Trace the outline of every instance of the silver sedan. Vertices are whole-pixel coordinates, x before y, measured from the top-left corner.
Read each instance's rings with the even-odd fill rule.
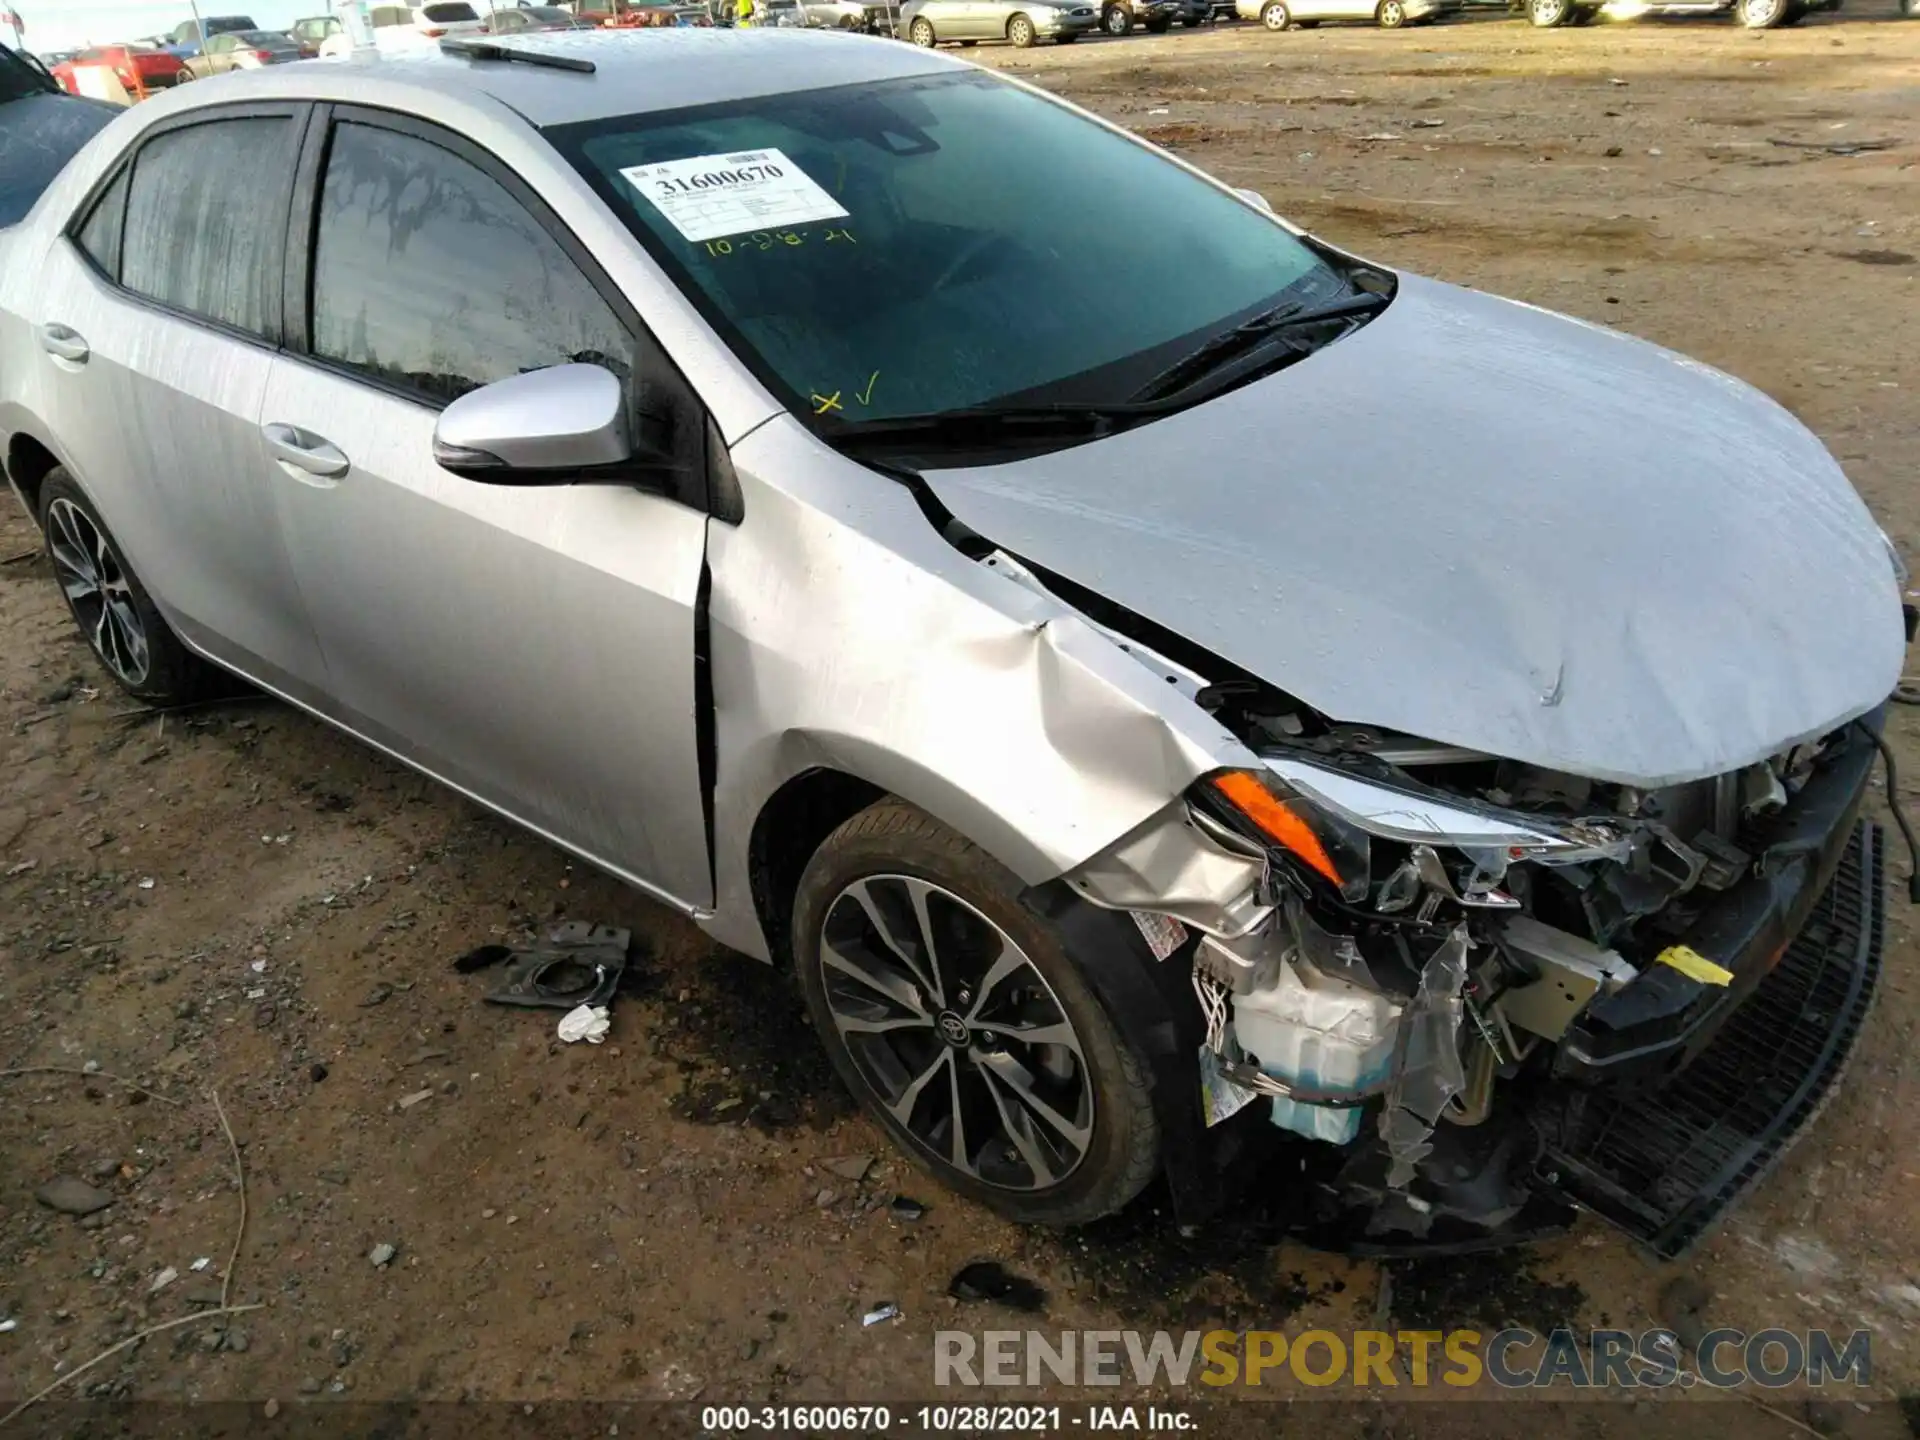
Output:
[[[1310,28],[1324,21],[1367,21],[1389,30],[1410,24],[1431,22],[1460,11],[1465,0],[1235,0],[1235,13],[1243,20],[1257,20],[1268,29],[1278,31],[1294,28]]]
[[[174,707],[243,677],[513,819],[795,978],[839,1074],[901,1148],[960,1192],[1022,1221],[1079,1222],[1114,1210],[1164,1170],[1181,1208],[1209,1203],[1222,1147],[1282,1128],[1319,1146],[1322,1200],[1366,1210],[1373,1237],[1422,1234],[1434,1211],[1476,1235],[1572,1185],[1693,1206],[1692,1181],[1623,1176],[1581,1128],[1639,1102],[1620,1077],[1712,1065],[1699,1093],[1791,1097],[1706,1121],[1756,1126],[1748,1155],[1785,1142],[1843,1059],[1877,959],[1879,842],[1855,820],[1905,646],[1899,565],[1837,464],[1785,410],[1726,376],[1620,335],[1369,263],[1302,235],[1248,197],[1047,93],[924,50],[826,33],[682,29],[646,37],[552,34],[347,65],[270,67],[172,93],[119,115],[0,239],[0,456],[97,661],[134,697]],[[1830,1032],[1743,1050],[1735,1078],[1705,1038],[1781,970],[1858,979],[1792,1023]],[[1533,1155],[1548,1134],[1569,1158],[1481,1170],[1485,1156]],[[1637,1201],[1614,1217],[1647,1233],[1659,1206]],[[1688,1226],[1734,1193],[1714,1182]]]
[[[970,45],[983,40],[1003,40],[1023,49],[1045,40],[1067,45],[1098,26],[1100,11],[1087,0],[976,0],[908,0],[900,9],[899,26],[912,43],[925,48],[950,41]]]

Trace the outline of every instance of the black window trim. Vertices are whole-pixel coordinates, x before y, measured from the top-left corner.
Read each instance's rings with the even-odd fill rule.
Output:
[[[726,461],[724,450],[715,457],[710,411],[700,395],[626,297],[573,232],[522,177],[490,151],[435,122],[407,112],[349,103],[316,103],[294,170],[285,252],[283,315],[286,354],[328,372],[438,413],[449,403],[411,387],[311,352],[312,278],[325,164],[337,126],[351,123],[385,130],[430,144],[471,165],[503,188],[560,248],[603,301],[635,347],[636,358],[652,352],[666,366],[666,377],[680,389],[706,439],[704,471],[667,490],[669,497],[719,518],[737,520],[737,503],[729,500],[727,487],[716,484],[716,466]]]
[[[266,278],[262,294],[267,308],[261,334],[132,290],[121,282],[120,273],[124,259],[124,229],[135,169],[141,153],[154,139],[202,124],[249,118],[284,118],[293,122],[295,154],[302,153],[315,106],[305,101],[246,101],[200,107],[156,123],[140,134],[94,182],[63,228],[62,236],[87,268],[121,298],[163,314],[273,352],[285,350],[284,306],[279,302],[285,287],[272,285],[272,275],[286,271],[285,224],[266,226],[268,250],[261,263]],[[128,182],[127,203],[122,209],[121,230],[114,247],[113,273],[108,274],[78,240],[98,204],[123,174]],[[266,200],[284,217],[293,200],[294,183],[292,175]]]

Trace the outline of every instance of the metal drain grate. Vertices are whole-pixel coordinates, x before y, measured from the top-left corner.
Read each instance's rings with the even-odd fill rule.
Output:
[[[1876,825],[1860,823],[1827,889],[1787,953],[1687,1068],[1654,1091],[1611,1095],[1604,1089],[1573,1095],[1538,1168],[1550,1184],[1641,1240],[1663,1259],[1681,1255],[1780,1159],[1830,1095],[1853,1050],[1873,996],[1881,964],[1884,924],[1882,840]]]

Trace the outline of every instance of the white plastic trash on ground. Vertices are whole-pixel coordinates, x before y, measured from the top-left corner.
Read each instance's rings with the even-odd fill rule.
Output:
[[[584,1039],[593,1044],[603,1043],[610,1029],[610,1017],[608,1007],[581,1005],[563,1015],[558,1026],[558,1038],[565,1043],[573,1043]]]

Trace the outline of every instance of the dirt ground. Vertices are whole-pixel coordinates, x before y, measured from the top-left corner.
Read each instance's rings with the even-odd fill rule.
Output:
[[[691,926],[305,716],[264,701],[141,720],[89,659],[58,600],[29,524],[9,503],[0,522],[0,866],[0,1067],[94,1065],[164,1094],[148,1100],[104,1079],[42,1074],[0,1080],[0,1320],[0,1409],[138,1330],[219,1302],[240,1199],[211,1087],[242,1146],[248,1216],[230,1300],[262,1308],[161,1334],[91,1370],[64,1394],[296,1406],[392,1399],[804,1401],[932,1399],[933,1330],[1348,1326],[1649,1323],[1674,1268],[1703,1280],[1715,1324],[1873,1331],[1875,1401],[1920,1392],[1920,1072],[1913,912],[1895,904],[1882,996],[1845,1089],[1784,1165],[1683,1267],[1655,1268],[1598,1223],[1515,1255],[1401,1268],[1385,1291],[1378,1268],[1289,1246],[1234,1254],[1178,1235],[1152,1193],[1130,1214],[1074,1236],[1021,1231],[944,1194],[895,1158],[836,1088],[791,996],[770,971],[719,952]],[[1820,433],[1906,553],[1920,556],[1920,26],[1850,0],[1846,14],[1759,36],[1707,21],[1542,32],[1495,17],[1390,33],[1354,27],[1270,35],[1250,25],[1030,51],[971,51],[1133,127],[1360,254],[1619,327],[1694,355],[1763,387]],[[558,916],[633,926],[647,949],[603,1048],[554,1044],[552,1016],[483,1006],[486,977],[453,974],[451,957]],[[1710,1432],[1904,1434],[1901,1409],[1784,1392],[1766,1403],[1675,1392],[1633,1401],[1637,1425],[1679,1412]],[[975,1257],[999,1258],[1048,1290],[1042,1321],[946,1300],[949,1275]],[[82,1222],[36,1205],[34,1188],[65,1173],[111,1189],[113,1207]],[[1897,708],[1892,733],[1907,776],[1920,778],[1920,720]],[[1593,1434],[1589,1408],[1522,1420],[1526,1428]],[[896,1191],[928,1203],[918,1223],[889,1215]],[[866,1329],[861,1314],[891,1299],[905,1318]],[[873,1157],[857,1183],[822,1163]]]

